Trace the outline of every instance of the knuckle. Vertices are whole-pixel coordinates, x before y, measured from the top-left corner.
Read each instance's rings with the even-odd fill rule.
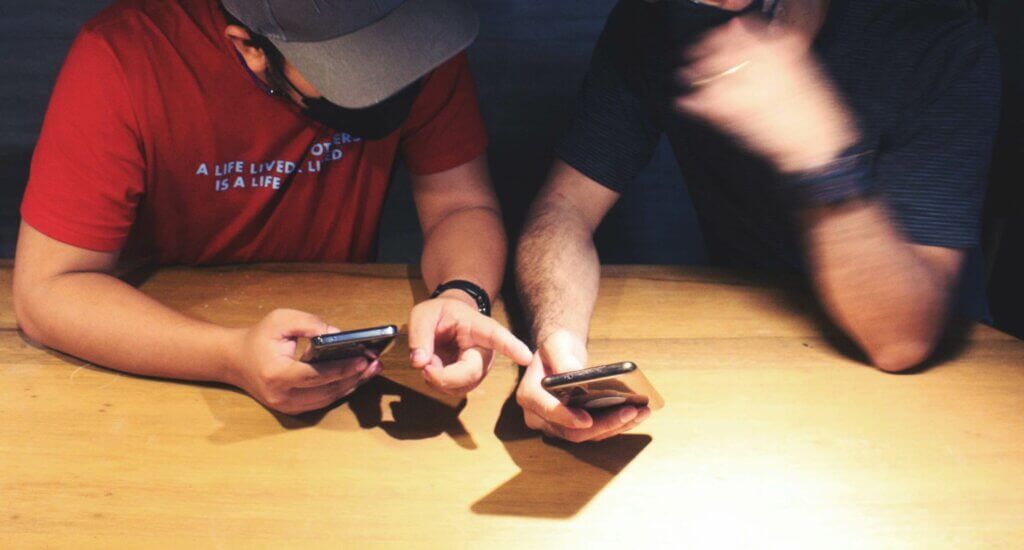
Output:
[[[436,388],[443,391],[447,391],[451,388],[451,383],[447,380],[442,377],[432,379]]]
[[[294,405],[287,405],[278,410],[280,412],[289,415],[298,415],[312,409],[302,407]]]
[[[589,434],[585,432],[573,430],[571,430],[564,432],[564,438],[571,442],[576,443],[580,443],[589,440]]]
[[[523,386],[521,383],[516,392],[516,401],[519,406],[524,409],[531,409],[533,404],[532,401]]]
[[[456,387],[451,387],[444,389],[445,393],[451,396],[455,397],[459,397],[464,396],[472,390],[474,386],[460,386]]]
[[[263,372],[261,377],[264,385],[274,390],[278,390],[288,386],[287,379],[284,373],[280,370],[268,370]]]
[[[291,310],[283,308],[278,308],[273,310],[266,316],[267,320],[273,323],[281,322],[287,319],[291,315]]]
[[[359,384],[355,384],[351,385],[341,385],[337,390],[334,395],[336,399],[341,399],[347,397],[353,393],[359,386]]]
[[[422,321],[426,317],[430,315],[432,311],[436,309],[437,305],[435,302],[428,300],[429,301],[422,302],[413,307],[410,312],[410,321],[414,323]]]
[[[265,404],[272,409],[287,413],[290,406],[289,400],[282,394],[275,392],[270,392],[264,399]]]

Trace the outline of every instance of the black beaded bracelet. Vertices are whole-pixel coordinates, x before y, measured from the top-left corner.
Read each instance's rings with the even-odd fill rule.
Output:
[[[456,289],[464,292],[473,298],[477,305],[478,311],[487,316],[491,316],[491,301],[486,291],[477,285],[471,282],[463,280],[453,280],[444,283],[438,286],[431,295],[431,299],[435,298],[445,291],[452,289]]]
[[[802,172],[783,174],[782,186],[794,196],[801,207],[809,208],[834,205],[850,200],[870,195],[874,190],[872,174],[874,156],[872,151],[856,147],[851,147],[842,153],[838,158],[819,168]]]

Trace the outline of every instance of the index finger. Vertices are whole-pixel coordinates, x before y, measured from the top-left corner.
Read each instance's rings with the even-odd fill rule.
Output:
[[[519,339],[509,330],[494,319],[479,314],[478,318],[474,319],[470,328],[470,335],[476,345],[496,351],[520,365],[528,365],[534,357],[527,345]]]

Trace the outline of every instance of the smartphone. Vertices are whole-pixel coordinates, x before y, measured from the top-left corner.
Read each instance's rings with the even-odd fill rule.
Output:
[[[567,406],[592,410],[612,407],[626,404],[638,407],[648,406],[653,410],[663,407],[663,400],[635,363],[627,361],[545,377],[542,381],[543,387]]]
[[[302,357],[303,361],[312,362],[347,359],[361,356],[372,357],[378,357],[385,353],[393,344],[398,332],[397,327],[393,325],[377,327],[327,334],[315,337],[310,340],[310,347]]]

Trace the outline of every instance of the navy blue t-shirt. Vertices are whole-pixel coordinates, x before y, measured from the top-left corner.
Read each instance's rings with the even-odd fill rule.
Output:
[[[855,115],[866,146],[875,150],[874,186],[902,231],[914,243],[964,249],[975,247],[979,239],[980,214],[999,111],[999,70],[995,45],[987,29],[963,0],[834,0],[814,46],[817,57]],[[680,37],[673,34],[668,14],[672,1],[621,0],[612,12],[597,45],[581,91],[579,108],[570,128],[557,147],[556,155],[586,176],[615,191],[624,192],[649,161],[662,134],[669,137],[698,214],[710,260],[717,265],[803,270],[803,257],[791,215],[793,202],[779,189],[777,172],[763,159],[747,151],[729,137],[703,123],[672,112],[669,77]]]

